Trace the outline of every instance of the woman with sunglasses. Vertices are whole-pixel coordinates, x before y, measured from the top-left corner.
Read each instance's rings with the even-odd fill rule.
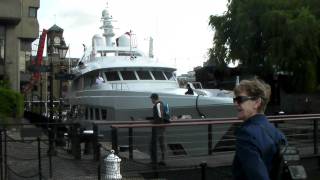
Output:
[[[233,179],[238,180],[269,180],[272,173],[272,163],[277,151],[277,142],[286,142],[285,136],[269,122],[267,118],[264,114],[265,109],[270,97],[271,89],[269,85],[258,79],[253,79],[251,80],[243,80],[235,87],[234,92],[235,96],[234,103],[238,112],[237,117],[243,121],[242,125],[239,128],[236,133],[236,151],[233,163]]]

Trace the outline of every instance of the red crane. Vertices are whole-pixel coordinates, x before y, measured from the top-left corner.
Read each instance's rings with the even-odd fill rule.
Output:
[[[31,63],[34,68],[32,69],[37,69],[38,71],[33,72],[33,74],[31,78],[29,83],[28,84],[24,86],[23,90],[23,94],[27,94],[31,89],[32,91],[33,86],[39,81],[41,74],[39,70],[42,63],[43,58],[43,54],[45,42],[47,34],[47,30],[45,29],[43,29],[42,34],[41,34],[39,42],[38,47],[37,53],[36,60],[32,60]]]

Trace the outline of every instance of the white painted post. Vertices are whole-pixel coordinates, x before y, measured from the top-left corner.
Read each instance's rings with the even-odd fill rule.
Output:
[[[120,180],[122,179],[122,175],[120,173],[120,164],[121,160],[118,156],[114,154],[114,150],[111,150],[111,153],[104,159],[106,167],[106,171],[105,180]]]

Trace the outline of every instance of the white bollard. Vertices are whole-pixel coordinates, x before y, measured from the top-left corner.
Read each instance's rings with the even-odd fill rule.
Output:
[[[104,159],[106,167],[106,171],[105,180],[120,180],[122,179],[122,175],[120,173],[120,165],[121,159],[119,157],[114,154],[114,150],[111,150],[111,153]]]

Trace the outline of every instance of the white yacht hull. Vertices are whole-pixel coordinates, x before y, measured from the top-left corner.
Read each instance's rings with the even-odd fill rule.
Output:
[[[108,109],[108,121],[128,121],[133,118],[142,120],[152,116],[152,104],[149,96],[152,92],[119,91],[106,90],[88,90],[76,92],[74,96],[68,99],[70,105],[80,105],[92,108],[104,108]],[[170,94],[163,92],[165,93],[159,93],[161,100],[169,104],[171,116],[179,117],[183,115],[189,115],[193,118],[201,118],[202,114],[206,118],[234,117],[236,112],[231,98],[227,97],[219,97],[201,96],[203,95],[195,96],[174,94]]]

